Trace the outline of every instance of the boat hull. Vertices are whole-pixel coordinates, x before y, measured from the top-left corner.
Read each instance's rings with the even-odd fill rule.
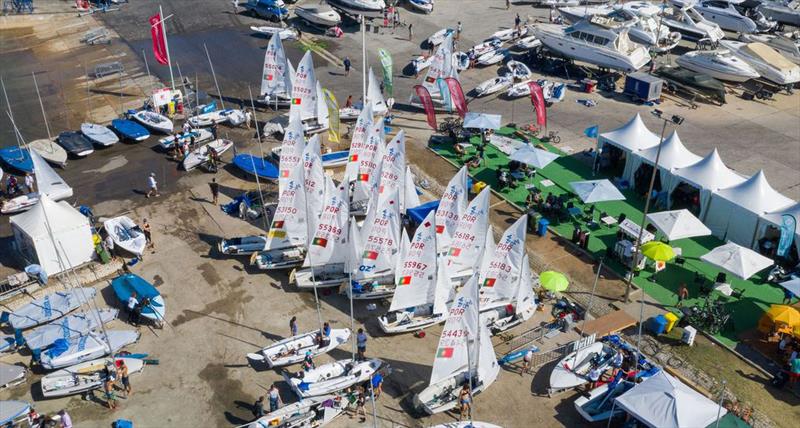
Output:
[[[314,343],[314,339],[318,332],[317,330],[280,340],[262,349],[257,353],[252,353],[247,355],[248,359],[251,363],[260,363],[265,365],[269,368],[281,367],[299,363],[304,360],[306,353],[310,352],[312,357],[324,354],[346,342],[349,340],[351,333],[349,329],[332,329],[329,343],[322,347]]]
[[[106,357],[85,362],[45,375],[41,380],[40,384],[42,395],[46,398],[60,397],[82,393],[101,388],[106,378],[103,374],[105,365],[109,361]],[[118,368],[120,362],[124,362],[129,375],[142,372],[145,365],[143,360],[136,358],[117,358],[113,361]]]
[[[42,157],[46,161],[52,164],[62,167],[66,166],[68,158],[67,152],[53,140],[45,139],[38,140],[34,140],[28,144],[28,148],[34,151]]]
[[[304,246],[295,246],[291,247],[276,249],[270,249],[254,253],[251,259],[252,263],[262,270],[269,270],[288,269],[297,267],[301,265],[305,259],[306,250]]]
[[[393,321],[390,320],[391,313],[377,318],[382,331],[387,334],[399,334],[411,332],[423,329],[427,327],[441,323],[447,320],[445,314],[410,315],[406,317],[407,311],[395,316],[399,317]]]

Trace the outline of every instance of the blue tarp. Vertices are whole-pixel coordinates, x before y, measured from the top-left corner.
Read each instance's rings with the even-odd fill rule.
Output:
[[[54,341],[52,345],[47,352],[51,358],[57,357],[65,352],[69,349],[69,342],[65,339],[61,338]]]
[[[425,203],[413,208],[409,208],[406,210],[409,217],[416,225],[422,222],[428,214],[428,213],[437,209],[439,205],[440,200],[437,200]]]

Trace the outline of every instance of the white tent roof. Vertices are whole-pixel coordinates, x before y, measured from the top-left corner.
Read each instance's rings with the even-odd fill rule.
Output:
[[[48,236],[47,226],[44,215],[46,209],[49,225],[53,228],[53,233],[57,233],[59,230],[72,228],[84,224],[88,224],[88,219],[66,202],[56,202],[46,196],[42,195],[39,202],[26,212],[10,217],[10,223],[25,231],[26,234],[32,237],[37,238],[41,236]]]
[[[769,259],[750,249],[732,242],[726,244],[716,248],[701,257],[702,260],[715,266],[742,279],[748,279],[753,275],[773,264],[773,260]]]
[[[599,135],[599,143],[609,143],[629,152],[635,152],[656,146],[660,143],[660,138],[646,127],[638,112],[631,120],[621,127],[609,132]]]
[[[782,287],[792,292],[796,296],[800,296],[800,278],[795,278],[779,283]]]
[[[782,216],[786,214],[794,216],[796,220],[800,221],[800,202],[799,202],[792,205],[773,211],[766,213],[763,217],[768,221],[779,227],[782,223]],[[798,229],[797,233],[800,234],[800,229]]]
[[[763,170],[759,170],[759,172],[740,184],[719,190],[716,193],[720,196],[735,204],[744,208],[760,216],[773,211],[788,207],[796,202],[783,195],[772,188],[766,180]]]
[[[669,170],[677,168],[682,168],[699,162],[702,158],[689,151],[682,143],[676,131],[673,131],[664,141],[661,148],[661,152],[658,161],[659,167]],[[651,164],[655,163],[658,152],[658,145],[641,151],[637,154]]]
[[[647,219],[670,240],[674,240],[700,236],[706,236],[711,234],[711,230],[689,211],[685,209],[680,210],[666,211],[647,214]]]
[[[631,389],[616,399],[616,404],[648,426],[655,428],[706,427],[715,422],[718,416],[723,417],[727,412],[724,408],[720,410],[719,405],[697,392],[662,370]]]
[[[73,195],[73,190],[35,150],[29,150],[34,168],[35,178],[38,192],[45,194],[54,200],[59,200],[68,198]]]
[[[467,112],[462,126],[465,128],[486,129],[498,130],[501,126],[502,119],[500,114],[490,114],[471,112]]]
[[[584,203],[593,203],[607,201],[624,200],[625,196],[607,179],[602,179],[600,180],[595,180],[572,182],[570,184],[574,191]]]
[[[674,171],[674,175],[691,184],[700,188],[715,191],[722,188],[727,188],[742,183],[745,179],[725,165],[721,159],[716,148],[704,158],[693,164],[685,167],[679,167]]]
[[[552,162],[559,158],[559,155],[548,151],[536,148],[532,148],[526,145],[511,154],[510,159],[518,161],[540,169],[545,167]]]

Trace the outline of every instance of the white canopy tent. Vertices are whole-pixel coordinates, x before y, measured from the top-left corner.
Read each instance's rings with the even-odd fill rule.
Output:
[[[682,208],[682,210],[666,211],[647,214],[647,220],[651,223],[671,241],[673,240],[710,235],[711,231],[696,217],[687,210]]]
[[[726,414],[727,410],[718,406],[719,405],[697,392],[662,370],[615,399],[615,405],[621,408],[646,425],[653,428],[680,428],[684,427],[701,428],[707,427]]]
[[[463,128],[471,128],[485,130],[489,129],[496,130],[500,128],[502,119],[501,115],[495,114],[478,113],[474,112],[468,112],[465,116],[463,124]]]
[[[701,256],[701,260],[711,264],[737,277],[745,280],[762,270],[772,265],[774,261],[761,255],[750,249],[731,242],[728,243],[714,249],[705,255]]]
[[[560,157],[559,155],[548,151],[528,146],[524,146],[511,154],[510,159],[527,164],[528,165],[540,169],[545,167]]]
[[[660,137],[649,130],[644,123],[639,112],[624,125],[612,131],[600,134],[598,140],[598,149],[601,150],[606,143],[614,146],[626,153],[626,161],[622,178],[631,182],[635,171],[633,163],[633,154],[658,145],[660,141]]]
[[[691,152],[685,147],[678,136],[677,131],[673,131],[664,141],[661,147],[660,156],[658,145],[632,154],[630,162],[633,175],[640,168],[643,163],[653,166],[658,156],[658,167],[660,172],[661,188],[667,191],[667,207],[671,206],[669,197],[682,180],[674,175],[674,170],[692,165],[702,160],[702,158]]]
[[[584,203],[594,203],[608,201],[625,200],[625,196],[607,179],[595,180],[571,182],[570,185],[575,193]]]
[[[700,189],[700,211],[699,218],[704,220],[706,211],[710,202],[712,194],[723,188],[731,187],[739,184],[745,181],[745,178],[741,176],[726,166],[721,159],[716,148],[701,160],[689,166],[677,168],[673,173],[676,181],[672,190],[678,187],[682,181]]]
[[[796,296],[800,296],[800,278],[795,278],[779,283],[782,287],[792,292]]]
[[[758,240],[765,235],[769,226],[772,226],[779,229],[782,223],[784,215],[790,215],[794,217],[797,222],[800,222],[800,202],[794,204],[784,208],[764,214],[761,219],[752,248],[757,248]],[[800,227],[796,227],[793,245],[797,248],[798,254],[800,254]]]
[[[760,218],[766,214],[792,205],[794,201],[773,189],[768,183],[762,169],[746,181],[732,187],[721,189],[713,194],[705,218],[705,223],[718,238],[736,243],[747,247],[751,247],[755,238],[758,225]]]
[[[54,275],[92,260],[94,253],[94,249],[91,230],[88,219],[66,202],[55,202],[47,196],[43,194],[37,204],[28,211],[11,217],[10,222],[14,236],[16,248],[28,263],[39,264],[48,275]],[[52,240],[48,228],[48,223],[52,230]]]

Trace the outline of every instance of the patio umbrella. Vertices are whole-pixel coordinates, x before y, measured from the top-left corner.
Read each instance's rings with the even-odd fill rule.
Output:
[[[584,203],[593,203],[606,201],[623,200],[625,199],[624,195],[607,179],[600,180],[595,180],[571,182],[570,185],[574,191]]]
[[[541,286],[545,289],[554,292],[560,292],[566,290],[568,287],[569,282],[567,278],[561,273],[553,271],[545,271],[540,274],[539,281]]]
[[[746,280],[758,272],[772,265],[772,260],[759,254],[754,251],[731,242],[716,248],[701,257],[702,260],[711,264],[739,278]]]
[[[791,292],[796,296],[800,296],[800,278],[795,277],[795,278],[780,283],[781,286]]]
[[[651,241],[642,245],[642,254],[652,260],[665,262],[674,258],[675,256],[672,247],[662,242],[656,241]]]
[[[536,168],[540,169],[545,167],[560,156],[556,154],[545,150],[543,150],[526,146],[517,150],[511,154],[510,159],[516,161],[532,166]]]
[[[792,327],[800,326],[800,312],[796,309],[787,305],[772,305],[768,311],[764,314],[774,323],[782,323]]]
[[[468,112],[464,119],[463,128],[471,128],[485,130],[489,129],[496,130],[501,127],[501,115],[493,114],[486,114],[482,113]]]
[[[648,220],[671,241],[673,240],[710,235],[711,231],[696,217],[686,209],[681,210],[667,211],[651,213],[646,216]]]
[[[796,326],[795,326],[793,330],[793,335],[795,338],[800,339],[800,325]]]

